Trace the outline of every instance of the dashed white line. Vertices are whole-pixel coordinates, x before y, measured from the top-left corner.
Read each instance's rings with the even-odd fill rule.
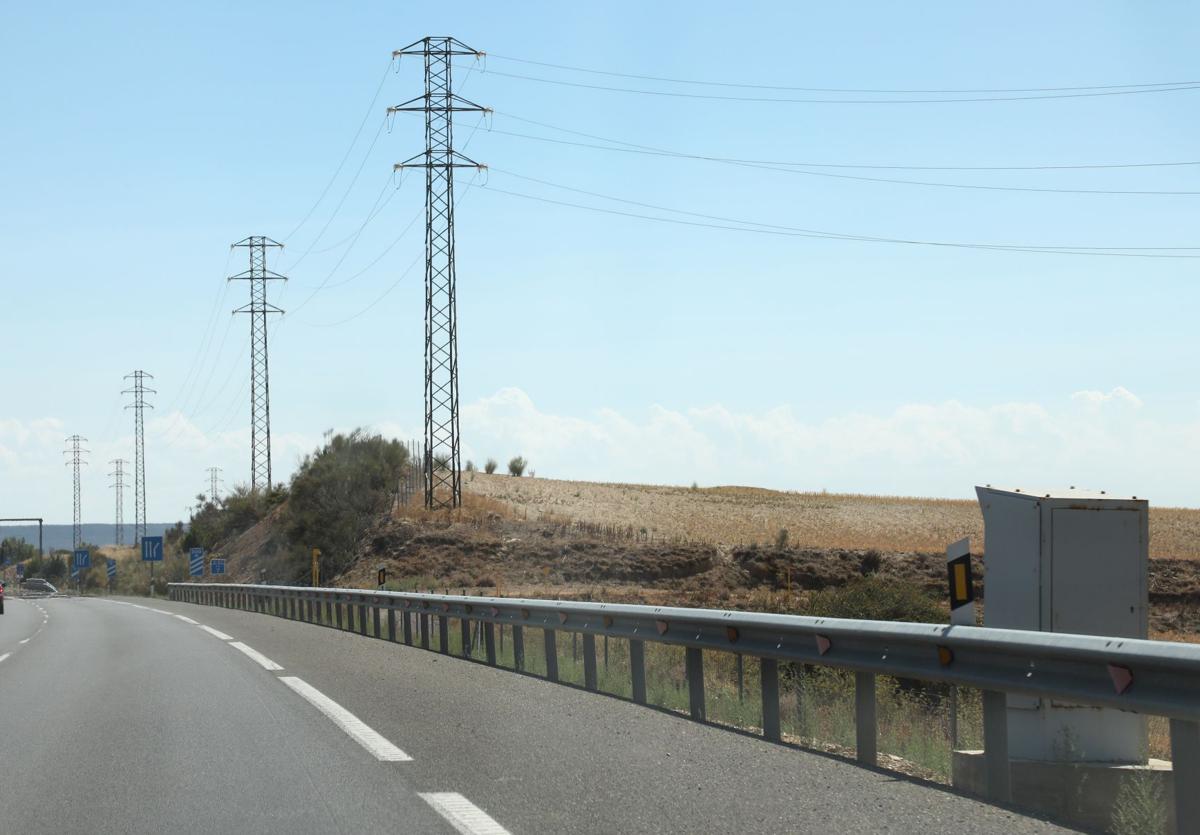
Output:
[[[23,645],[28,643],[30,639],[29,637],[18,642],[19,644]]]
[[[323,713],[336,725],[354,739],[380,761],[397,762],[407,762],[413,760],[407,754],[370,727],[349,711],[298,677],[283,676],[278,679]]]
[[[235,641],[229,645],[243,653],[253,660],[265,669],[271,671],[278,671],[284,668],[273,661],[247,645],[241,642]]]
[[[192,625],[199,625],[199,622],[186,616],[176,614],[175,617],[183,621]]]
[[[171,615],[174,614],[168,611],[155,608],[152,608],[149,610],[157,613],[167,615]]]
[[[421,797],[462,835],[509,835],[508,831],[486,813],[468,800],[462,794],[451,792],[419,793]]]
[[[5,653],[2,655],[0,655],[0,662],[2,662],[11,656],[11,653]]]
[[[231,641],[233,640],[232,636],[206,625],[199,625],[200,628],[217,638],[224,641]]]

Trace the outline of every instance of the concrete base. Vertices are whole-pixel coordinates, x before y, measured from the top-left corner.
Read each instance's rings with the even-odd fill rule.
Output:
[[[1010,766],[1013,803],[1064,822],[1102,831],[1110,831],[1115,803],[1124,781],[1136,774],[1150,775],[1159,786],[1168,821],[1167,833],[1176,832],[1174,817],[1173,773],[1170,761],[1151,759],[1147,765],[1115,765],[1108,763],[1058,763],[1013,759]],[[985,797],[984,757],[982,751],[953,751],[952,782],[958,791]]]

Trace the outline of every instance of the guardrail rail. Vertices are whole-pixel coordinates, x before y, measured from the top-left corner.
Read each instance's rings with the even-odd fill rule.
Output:
[[[645,642],[683,646],[691,718],[705,722],[703,650],[732,652],[760,659],[763,738],[781,741],[778,664],[782,661],[852,670],[855,682],[856,760],[873,767],[877,763],[876,676],[883,675],[976,688],[982,690],[986,797],[997,802],[1011,802],[1006,700],[1009,695],[1023,695],[1168,717],[1173,762],[1175,811],[1180,830],[1200,823],[1200,645],[1144,640],[988,628],[811,617],[737,611],[513,598],[479,597],[349,589],[229,584],[171,583],[168,592],[171,600],[258,612],[368,634],[368,617],[376,637],[430,650],[434,618],[442,653],[448,654],[451,622],[460,621],[463,655],[470,655],[472,628],[481,624],[487,664],[497,665],[495,626],[512,628],[515,671],[524,672],[524,629],[543,630],[547,680],[558,681],[558,631],[582,635],[585,689],[597,690],[596,636],[628,640],[632,701],[646,704]]]

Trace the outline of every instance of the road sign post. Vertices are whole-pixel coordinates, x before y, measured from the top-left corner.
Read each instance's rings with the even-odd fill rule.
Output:
[[[380,566],[377,571],[377,585],[382,590],[386,583],[386,567]]]
[[[976,622],[976,611],[970,557],[970,538],[964,538],[949,545],[946,552],[951,625],[974,626]],[[949,694],[949,728],[952,750],[956,750],[958,745],[958,686],[951,686]]]
[[[312,587],[319,587],[320,583],[320,559],[321,551],[317,548],[312,548]]]
[[[109,589],[110,594],[112,593],[117,571],[117,565],[116,560],[109,558],[107,562],[106,570]]]
[[[163,536],[143,536],[141,540],[141,554],[142,562],[150,562],[150,596],[154,596],[154,563],[163,561]]]
[[[77,581],[77,591],[81,592],[83,569],[90,568],[90,550],[86,549],[76,549],[73,553],[73,568],[72,577]]]
[[[189,550],[189,575],[195,577],[202,577],[204,573],[204,552],[203,548],[195,547]]]

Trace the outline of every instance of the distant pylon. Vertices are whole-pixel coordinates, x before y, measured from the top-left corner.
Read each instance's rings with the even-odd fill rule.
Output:
[[[147,516],[146,510],[145,452],[144,435],[144,409],[154,407],[145,400],[146,393],[154,394],[158,392],[145,386],[145,379],[153,379],[153,376],[141,370],[136,370],[124,378],[134,380],[134,386],[121,392],[133,395],[133,402],[126,405],[126,409],[133,409],[135,413],[135,456],[134,463],[135,495],[135,516],[134,547],[140,546],[141,540],[146,533]]]
[[[286,280],[286,278],[266,268],[266,248],[271,247],[282,248],[282,244],[262,236],[251,236],[231,246],[235,248],[244,247],[249,250],[249,270],[229,277],[229,280],[248,280],[250,284],[250,303],[232,312],[237,313],[249,313],[251,320],[251,488],[269,490],[272,482],[271,460],[267,319],[269,313],[281,313],[285,312],[266,301],[267,280]]]
[[[109,486],[115,490],[115,545],[124,546],[123,515],[124,465],[128,462],[123,459],[115,459],[109,462],[116,468],[109,474],[115,481]]]
[[[457,336],[453,182],[455,168],[486,168],[453,149],[453,113],[458,112],[490,113],[490,109],[464,99],[453,92],[451,76],[452,59],[458,56],[480,57],[484,54],[451,37],[427,37],[393,53],[394,59],[410,54],[424,57],[425,94],[388,109],[389,114],[397,112],[424,112],[425,118],[426,151],[396,165],[394,169],[425,168],[426,196],[425,436],[424,454],[425,504],[427,508],[455,508],[461,504],[461,472]]]
[[[71,460],[66,463],[73,468],[73,545],[77,550],[82,543],[81,504],[81,488],[80,467],[88,463],[81,458],[83,454],[87,454],[91,451],[82,448],[80,443],[86,443],[87,439],[76,434],[69,437],[64,441],[71,446],[62,452],[72,456]]]
[[[221,482],[220,475],[222,468],[218,467],[209,467],[207,470],[210,480],[209,501],[215,505],[219,497],[219,492],[218,487]]]

